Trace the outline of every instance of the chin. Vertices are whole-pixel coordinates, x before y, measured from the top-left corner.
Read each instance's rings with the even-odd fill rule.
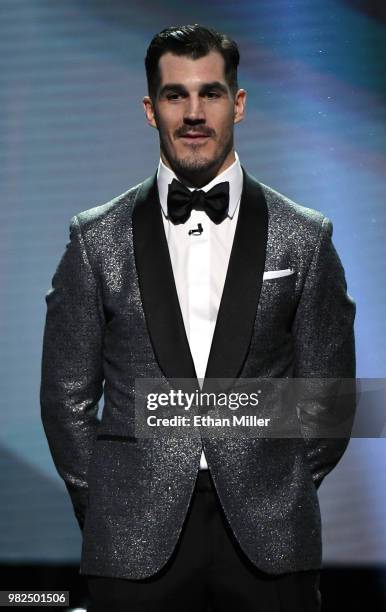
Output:
[[[208,170],[208,171],[214,167],[219,164],[219,159],[212,157],[207,157],[199,154],[193,155],[192,154],[182,158],[178,158],[174,160],[174,165],[182,170],[190,172],[200,172]]]

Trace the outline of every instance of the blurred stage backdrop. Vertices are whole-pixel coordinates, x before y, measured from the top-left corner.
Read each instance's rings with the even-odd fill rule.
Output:
[[[65,564],[76,569],[80,552],[80,534],[63,484],[55,472],[40,420],[39,392],[42,339],[46,305],[43,299],[68,239],[69,220],[75,213],[108,201],[153,173],[158,163],[157,132],[146,125],[141,100],[146,91],[144,55],[151,37],[165,26],[199,22],[226,32],[238,42],[241,54],[238,84],[248,90],[247,118],[236,127],[236,147],[242,163],[251,174],[297,202],[319,210],[334,221],[334,241],[345,267],[349,291],[357,303],[356,325],[358,377],[385,378],[386,362],[386,128],[386,11],[384,2],[352,0],[272,0],[239,2],[198,0],[186,6],[180,2],[104,0],[2,0],[0,4],[0,133],[1,153],[0,262],[1,278],[0,543],[0,560],[5,576],[20,566],[53,567]],[[377,590],[385,586],[386,546],[386,439],[353,439],[341,463],[322,485],[319,496],[322,510],[325,567],[345,571],[367,571],[376,577]],[[14,584],[23,589],[22,579]]]

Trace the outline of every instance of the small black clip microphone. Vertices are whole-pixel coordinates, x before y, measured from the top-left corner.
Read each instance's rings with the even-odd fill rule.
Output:
[[[190,230],[189,229],[188,235],[200,235],[203,233],[203,229],[201,223],[198,223],[198,227],[194,229]]]

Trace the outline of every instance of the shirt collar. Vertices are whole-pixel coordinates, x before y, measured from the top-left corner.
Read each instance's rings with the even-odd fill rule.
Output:
[[[243,174],[238,154],[235,151],[235,161],[226,169],[214,178],[207,184],[200,189],[207,191],[218,183],[225,181],[229,181],[229,206],[228,215],[231,219],[235,212],[240,199],[243,185]],[[167,203],[168,187],[172,180],[177,178],[174,172],[164,164],[160,157],[157,173],[157,180],[160,202],[164,214],[167,218]],[[189,187],[192,191],[194,188]]]

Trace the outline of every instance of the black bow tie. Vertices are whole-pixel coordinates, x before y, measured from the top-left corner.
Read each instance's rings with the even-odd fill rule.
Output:
[[[189,219],[192,209],[205,211],[211,220],[216,224],[221,223],[227,215],[229,206],[229,182],[225,182],[219,183],[206,192],[199,190],[190,191],[187,187],[174,178],[169,187],[167,200],[168,216],[174,224],[183,224]]]

